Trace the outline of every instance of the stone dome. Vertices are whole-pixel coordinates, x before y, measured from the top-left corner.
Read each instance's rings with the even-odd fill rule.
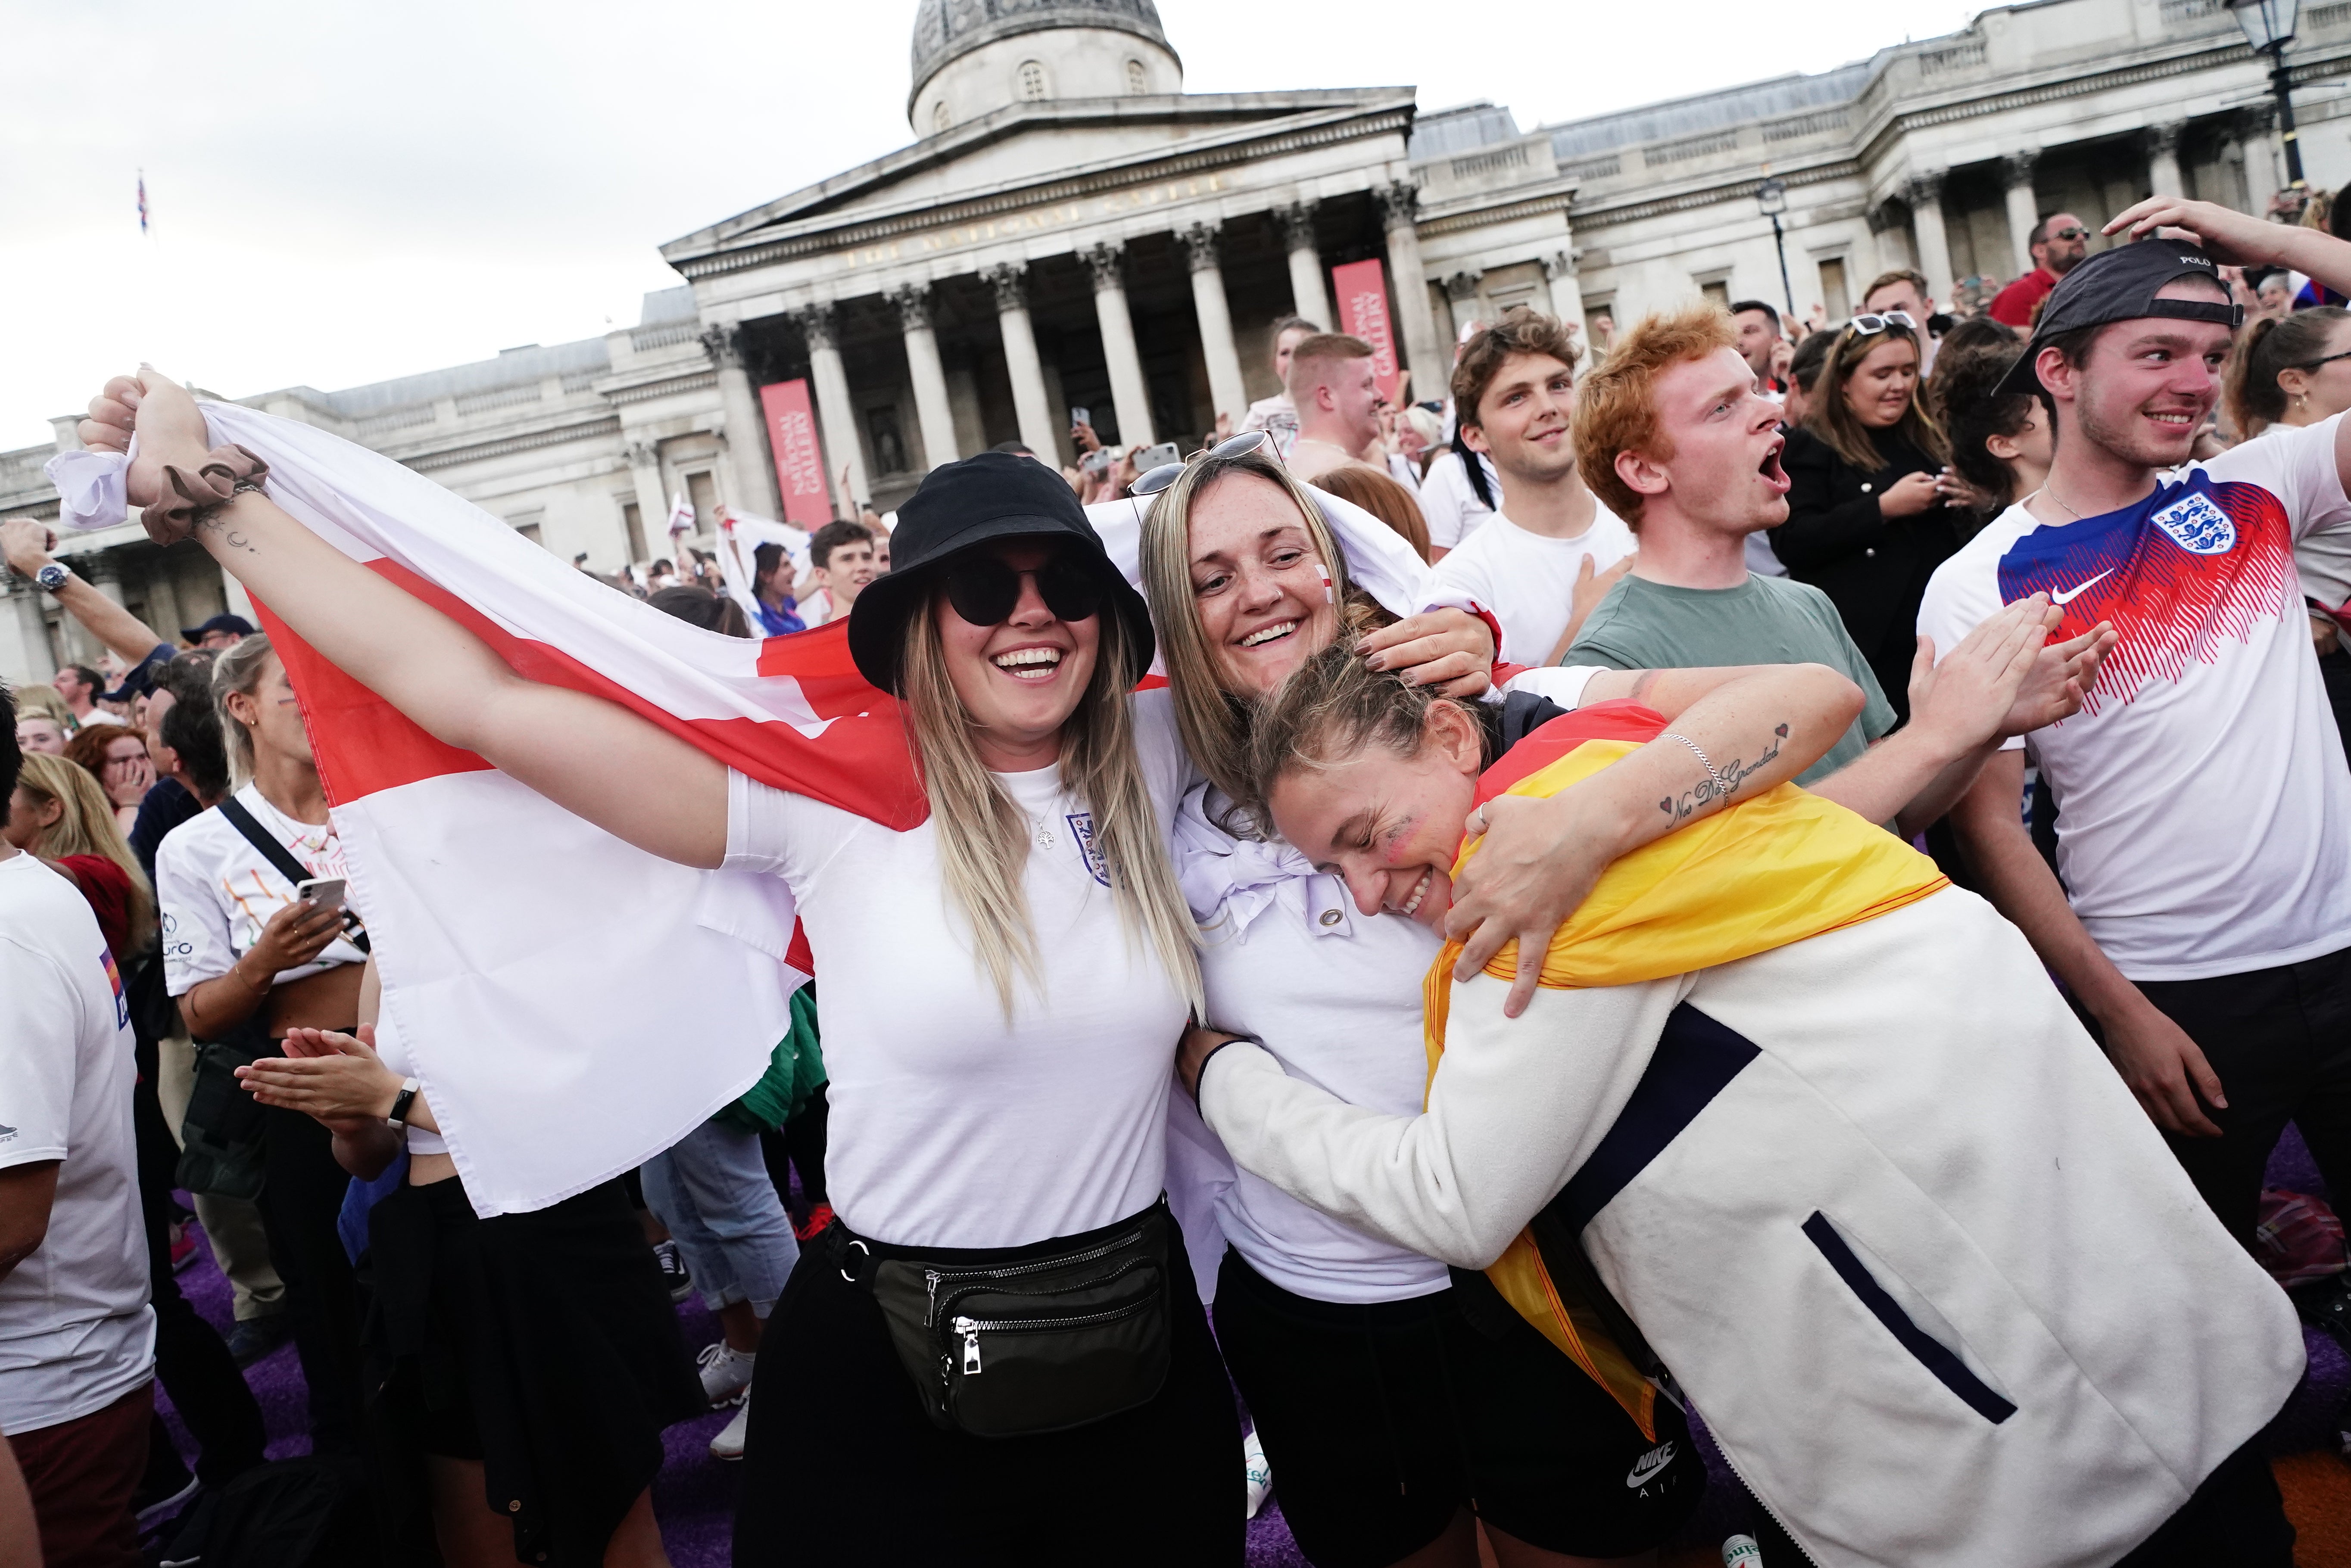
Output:
[[[1021,53],[1019,47],[989,48],[1025,35],[1050,32],[1091,36],[1034,40],[1037,45],[1066,57],[1073,45],[1106,57],[1131,50],[1134,62],[1111,62],[1120,67],[1110,80],[1113,91],[1180,90],[1181,65],[1166,40],[1154,0],[920,0],[912,36],[909,115],[918,134],[927,134],[1000,105],[994,101],[933,104],[946,118],[934,119],[917,114],[926,89],[942,72],[977,54]],[[1096,84],[1072,82],[1061,91],[1050,80],[1041,92],[1033,73],[1025,88],[1018,78],[1008,78],[1000,100],[1010,103],[1021,98],[1097,96]],[[992,90],[982,97],[992,101],[1000,96]]]

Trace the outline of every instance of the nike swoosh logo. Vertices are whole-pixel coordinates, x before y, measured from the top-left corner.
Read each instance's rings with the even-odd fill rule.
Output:
[[[2061,607],[2068,604],[2106,576],[2111,576],[2114,568],[2110,568],[2077,585],[2070,590],[2050,592],[2053,604]]]

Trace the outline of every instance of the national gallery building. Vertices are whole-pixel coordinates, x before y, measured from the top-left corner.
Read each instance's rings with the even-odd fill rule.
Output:
[[[1152,0],[923,0],[913,36],[906,147],[660,246],[682,283],[649,296],[634,327],[338,392],[297,386],[242,400],[340,433],[434,477],[559,555],[605,571],[666,554],[670,496],[687,496],[705,535],[722,510],[807,521],[903,501],[929,468],[1010,439],[1069,460],[1071,410],[1085,409],[1105,441],[1196,442],[1217,421],[1278,389],[1269,364],[1270,324],[1292,311],[1337,328],[1382,332],[1415,397],[1441,396],[1458,324],[1526,303],[1593,327],[1690,298],[1759,298],[1844,317],[1877,272],[1915,265],[1940,302],[1971,279],[2003,281],[2026,270],[2025,231],[2060,209],[2097,223],[2150,192],[2180,192],[2259,212],[2285,180],[2266,70],[2219,0],[2047,0],[1984,11],[1964,32],[1903,45],[1846,66],[1525,130],[1491,102],[1423,113],[1412,88],[1187,94],[1181,58]],[[78,571],[167,634],[243,599],[193,545],[160,552],[134,524],[68,542]],[[2291,55],[2306,175],[2322,189],[2351,180],[2351,0],[2304,5]],[[7,576],[0,677],[41,679],[97,649],[32,584]],[[0,453],[0,515],[55,516],[45,446]],[[1785,185],[1779,239],[1757,196],[1767,175]]]

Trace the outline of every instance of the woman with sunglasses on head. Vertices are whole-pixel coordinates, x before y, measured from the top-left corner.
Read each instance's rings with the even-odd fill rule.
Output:
[[[1208,1189],[1227,1243],[1215,1290],[1218,1340],[1264,1441],[1286,1520],[1316,1568],[1468,1568],[1478,1562],[1478,1521],[1506,1568],[1646,1559],[1695,1506],[1703,1484],[1679,1417],[1667,1403],[1632,1414],[1503,1305],[1483,1278],[1358,1232],[1230,1166],[1206,1130],[1191,1121],[1177,1166]],[[1258,1037],[1291,1074],[1395,1116],[1416,1112],[1427,1071],[1422,1039],[1423,979],[1442,943],[1431,877],[1356,887],[1325,874],[1237,805],[1255,713],[1307,659],[1386,618],[1350,580],[1321,502],[1265,453],[1235,441],[1184,466],[1147,473],[1141,560],[1183,739],[1207,780],[1186,793],[1176,830],[1179,878],[1203,935],[1201,963],[1209,1021]],[[1731,772],[1785,776],[1825,753],[1844,723],[1851,684],[1815,665],[1746,671],[1528,671],[1513,684],[1549,691],[1563,703],[1641,691]],[[1625,821],[1654,806],[1601,781],[1558,814],[1511,823],[1514,877],[1552,883],[1557,909],[1573,909]],[[1479,707],[1513,734],[1562,711],[1527,691]]]
[[[240,490],[196,536],[315,649],[444,742],[475,752],[517,781],[645,851],[690,866],[770,872],[788,884],[824,983],[831,1116],[826,1179],[838,1223],[805,1251],[764,1335],[736,1535],[736,1561],[1042,1563],[1118,1541],[1123,1560],[1187,1565],[1241,1561],[1244,1492],[1233,1404],[1175,1228],[1161,1201],[1171,1050],[1197,992],[1192,925],[1166,859],[1165,836],[1184,774],[1162,693],[1132,695],[1153,657],[1150,620],[1058,475],[1011,454],[986,453],[935,471],[901,511],[893,570],[860,593],[847,637],[860,672],[897,700],[931,813],[905,833],[751,780],[619,703],[521,678],[470,631],[348,559],[256,489]],[[184,390],[152,376],[109,384],[84,438],[117,451],[136,424],[130,499],[156,502],[165,463],[193,474],[207,461],[204,417]]]
[[[1792,577],[1827,592],[1900,719],[1907,720],[1917,608],[1933,569],[1958,548],[1958,535],[1937,480],[1949,461],[1942,433],[1917,397],[1923,345],[1921,326],[1902,311],[1856,317],[1836,336],[1802,426],[1790,433],[1781,462],[1791,482],[1788,520],[1770,532],[1771,546]]]

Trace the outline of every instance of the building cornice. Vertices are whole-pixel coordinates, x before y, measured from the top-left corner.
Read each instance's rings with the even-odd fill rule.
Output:
[[[1637,196],[1611,204],[1604,199],[1587,206],[1579,202],[1571,209],[1571,217],[1580,231],[1589,225],[1633,222],[1701,208],[1733,200],[1751,200],[1759,179],[1751,164],[1677,192],[1661,196]],[[1860,177],[1861,167],[1855,160],[1844,159],[1774,172],[1791,189]]]
[[[1522,187],[1482,194],[1478,198],[1450,202],[1419,217],[1413,226],[1422,238],[1434,238],[1473,228],[1570,211],[1576,195],[1575,181],[1563,178],[1530,190]]]
[[[681,374],[665,374],[656,379],[601,388],[600,392],[608,402],[616,406],[646,401],[664,397],[708,389],[716,387],[716,371],[705,365]]]
[[[1022,183],[946,203],[919,205],[884,215],[763,239],[748,235],[698,256],[664,255],[681,275],[694,281],[815,254],[822,254],[1052,204],[1353,140],[1408,132],[1415,109],[1409,102],[1319,124],[1261,129],[1167,155],[1113,163],[1077,174]]]
[[[619,436],[622,423],[618,414],[609,414],[594,420],[487,441],[407,454],[397,458],[403,465],[420,472],[493,459],[566,443]]]

